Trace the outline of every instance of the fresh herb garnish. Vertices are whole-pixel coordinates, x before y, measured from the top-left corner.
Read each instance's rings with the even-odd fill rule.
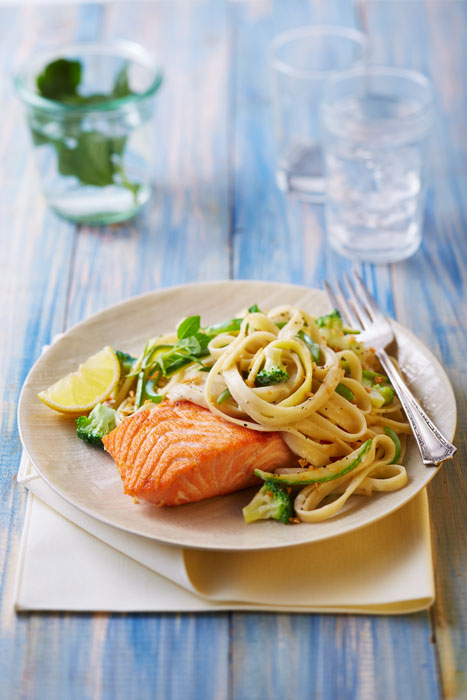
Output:
[[[78,113],[62,121],[62,132],[60,137],[50,136],[45,129],[48,123],[43,116],[32,128],[34,145],[52,145],[56,151],[58,172],[63,176],[74,177],[83,185],[98,187],[121,185],[131,192],[136,202],[141,185],[128,180],[123,167],[123,157],[126,145],[127,136],[111,137],[98,130],[85,128]],[[47,65],[36,79],[37,88],[40,96],[71,106],[82,107],[126,97],[132,94],[128,77],[128,65],[124,64],[116,77],[113,89],[110,94],[81,95],[78,91],[82,78],[82,66],[79,61],[60,58]]]
[[[222,333],[239,332],[241,325],[243,319],[239,318],[235,318],[230,320],[226,321],[203,328],[203,332],[212,337],[213,337]]]
[[[192,336],[198,332],[200,328],[200,315],[196,316],[192,316],[185,319],[180,323],[177,329],[177,336],[180,340]]]
[[[177,340],[176,344],[147,343],[143,353],[138,375],[135,405],[140,408],[146,397],[154,401],[153,396],[157,396],[155,392],[159,379],[163,376],[168,378],[187,365],[194,363],[199,364],[202,371],[209,371],[210,367],[206,369],[200,359],[209,355],[208,344],[212,338],[200,329],[200,316],[191,316],[180,323],[177,329]],[[147,383],[150,377],[157,377],[152,384]]]
[[[133,94],[129,84],[128,73],[128,66],[126,62],[120,70],[116,77],[113,89],[112,98],[123,98]]]
[[[120,370],[121,376],[127,376],[131,371],[137,359],[131,355],[127,353],[122,351],[116,350],[115,353],[119,362],[120,366]]]
[[[37,78],[37,86],[40,94],[46,98],[58,101],[67,101],[68,99],[77,97],[77,89],[81,81],[82,73],[82,67],[80,62],[61,58],[48,64]]]

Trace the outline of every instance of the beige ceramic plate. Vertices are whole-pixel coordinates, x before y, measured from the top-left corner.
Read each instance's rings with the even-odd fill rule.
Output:
[[[422,465],[414,439],[410,441],[405,461],[410,483],[402,490],[370,497],[354,496],[336,517],[322,523],[287,526],[270,520],[245,526],[241,509],[251,498],[253,491],[248,490],[198,503],[159,509],[150,505],[136,504],[124,493],[116,467],[110,456],[81,442],[75,435],[74,420],[51,411],[37,397],[37,393],[67,373],[106,344],[137,355],[149,336],[172,330],[181,318],[194,314],[201,314],[203,324],[209,324],[233,317],[241,309],[255,303],[266,309],[282,303],[293,303],[315,315],[329,312],[330,306],[323,292],[302,287],[265,282],[229,281],[171,288],[137,297],[99,313],[71,329],[38,360],[26,380],[19,403],[19,428],[25,450],[43,479],[65,499],[80,509],[102,521],[126,531],[176,545],[209,549],[253,550],[295,545],[330,538],[376,521],[406,503],[427,484],[438,470]],[[454,395],[448,379],[440,364],[418,339],[396,323],[399,361],[417,397],[444,434],[450,439],[455,431],[456,411]]]

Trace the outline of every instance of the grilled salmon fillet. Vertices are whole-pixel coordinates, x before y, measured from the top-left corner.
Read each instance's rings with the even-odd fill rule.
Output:
[[[254,468],[271,471],[278,467],[296,465],[296,458],[276,432],[260,432],[251,430],[224,420],[208,410],[186,401],[164,402],[150,409],[139,411],[124,421],[114,430],[103,438],[105,448],[115,460],[123,482],[125,493],[160,506],[174,506],[236,491],[261,482],[254,475]]]

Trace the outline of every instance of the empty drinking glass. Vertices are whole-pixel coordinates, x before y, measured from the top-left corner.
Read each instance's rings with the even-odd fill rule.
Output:
[[[368,41],[364,34],[355,29],[335,26],[311,26],[289,31],[277,36],[271,44],[270,58],[273,71],[275,116],[277,140],[276,179],[280,189],[307,201],[322,202],[324,198],[324,189],[320,116],[320,103],[327,80],[343,75],[348,71],[365,65],[368,53]]]
[[[422,238],[422,224],[426,187],[426,139],[432,120],[432,92],[428,79],[419,73],[391,68],[373,67],[334,81],[327,88],[322,107],[326,176],[326,223],[329,242],[338,253],[358,260],[379,263],[394,262],[409,257],[418,249]]]

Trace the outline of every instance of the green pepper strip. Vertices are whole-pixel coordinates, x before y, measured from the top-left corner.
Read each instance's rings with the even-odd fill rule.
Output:
[[[351,402],[354,400],[354,395],[352,391],[344,384],[342,383],[338,383],[335,389],[336,394],[337,393],[345,399]]]
[[[217,400],[217,404],[219,405],[231,398],[231,394],[228,388],[227,388],[218,396]]]
[[[322,355],[320,346],[307,334],[302,330],[297,333],[297,337],[304,342],[307,346],[310,352],[313,361],[318,365],[322,365]]]
[[[392,429],[385,425],[384,431],[388,437],[392,440],[395,446],[395,454],[393,458],[392,464],[397,464],[401,454],[401,444],[398,436]]]
[[[309,477],[307,476],[308,472],[323,473],[327,467],[319,468],[315,470],[305,470],[305,472],[299,472],[296,474],[273,474],[257,469],[253,473],[263,480],[271,480],[293,486],[299,486],[330,481],[343,476],[355,468],[361,463],[363,458],[368,452],[373,441],[370,439],[365,442],[360,451],[352,462],[337,473],[332,475]]]
[[[137,386],[135,396],[135,407],[138,408],[142,406],[143,400],[145,380],[145,371],[141,370],[138,374]]]
[[[145,385],[144,392],[145,397],[155,403],[157,404],[163,401],[163,396],[159,395],[156,390],[155,387],[160,378],[160,372],[156,380],[147,380]]]

